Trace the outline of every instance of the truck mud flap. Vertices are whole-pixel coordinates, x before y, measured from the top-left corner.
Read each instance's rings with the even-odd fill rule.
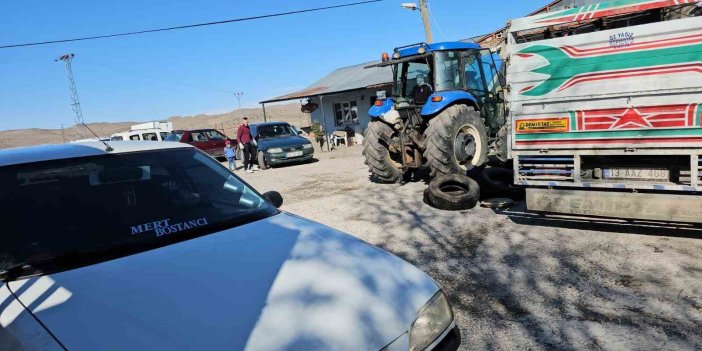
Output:
[[[526,192],[527,209],[533,211],[620,218],[678,222],[702,223],[702,196],[662,194],[636,193],[549,189],[529,188]]]

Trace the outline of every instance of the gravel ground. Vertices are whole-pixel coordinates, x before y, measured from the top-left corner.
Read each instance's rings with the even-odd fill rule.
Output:
[[[421,181],[400,185],[378,184],[371,182],[358,146],[325,153],[317,152],[319,162],[281,167],[252,174],[236,172],[260,191],[279,190],[285,199],[282,209],[314,220],[351,234],[400,256],[426,271],[440,283],[450,297],[461,330],[463,350],[621,349],[634,350],[702,350],[702,229],[646,223],[634,224],[616,220],[597,220],[537,215],[526,212],[521,202],[504,212],[481,208],[451,213],[434,209],[422,203],[422,192],[427,185]]]

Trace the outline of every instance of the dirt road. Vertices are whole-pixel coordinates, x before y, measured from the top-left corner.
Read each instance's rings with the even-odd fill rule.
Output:
[[[650,224],[634,224],[617,221],[541,217],[525,212],[522,204],[501,212],[480,208],[458,212],[449,212],[433,209],[422,202],[423,181],[397,186],[371,183],[362,159],[360,147],[355,146],[328,153],[317,153],[320,162],[278,168],[249,174],[237,172],[260,191],[279,190],[285,199],[283,210],[295,213],[349,233],[398,255],[426,271],[440,283],[450,297],[462,334],[462,350],[588,349],[702,350],[702,230],[684,226],[666,226]]]

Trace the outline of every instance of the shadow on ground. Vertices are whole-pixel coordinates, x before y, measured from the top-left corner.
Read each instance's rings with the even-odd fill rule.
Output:
[[[270,165],[269,167],[273,169],[279,169],[293,167],[302,165],[316,163],[320,160],[316,158],[312,158],[312,159],[305,161],[294,162],[281,164],[277,165]]]
[[[372,243],[398,255],[426,271],[441,284],[449,296],[456,313],[463,340],[462,349],[657,349],[692,350],[702,348],[702,241],[691,239],[700,237],[675,228],[624,227],[617,224],[543,219],[524,213],[504,211],[496,218],[490,210],[478,208],[459,212],[447,212],[433,209],[421,203],[421,194],[396,196],[405,187],[370,185],[377,189],[372,198],[360,193],[348,195],[358,210],[347,215],[349,220],[372,223],[385,229]],[[648,234],[648,236],[624,235],[620,233]]]
[[[523,202],[506,209],[494,209],[495,214],[507,216],[510,220],[517,224],[523,225],[561,228],[568,229],[581,229],[586,226],[588,230],[604,232],[628,234],[634,234],[702,239],[702,228],[699,224],[677,223],[653,221],[640,221],[606,218],[578,216],[564,216],[538,213],[527,211]]]

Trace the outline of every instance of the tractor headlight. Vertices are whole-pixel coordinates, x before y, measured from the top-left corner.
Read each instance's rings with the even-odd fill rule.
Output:
[[[312,144],[304,144],[303,147],[305,149],[309,149],[313,148]]]
[[[281,153],[284,151],[280,148],[270,148],[266,151],[269,153]]]
[[[453,320],[453,312],[443,291],[439,290],[419,311],[415,320],[412,324],[410,331],[409,346],[409,351],[418,351],[423,350],[433,343],[451,324]]]

